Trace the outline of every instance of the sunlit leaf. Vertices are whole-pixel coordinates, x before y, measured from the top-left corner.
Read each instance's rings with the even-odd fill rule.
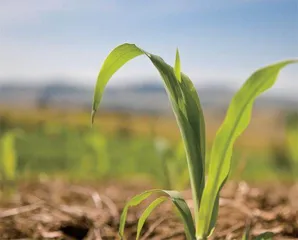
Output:
[[[180,57],[178,47],[176,51],[176,56],[174,69],[175,71],[175,75],[179,82],[181,82],[181,68]]]
[[[136,239],[138,240],[140,236],[142,229],[146,220],[154,209],[169,198],[165,197],[160,197],[156,199],[144,210],[144,211],[140,217],[138,222],[137,229],[137,235]]]
[[[289,60],[267,66],[255,72],[251,76],[233,98],[228,109],[225,119],[218,131],[212,147],[208,177],[208,180],[203,195],[199,215],[199,222],[197,226],[197,235],[202,238],[207,237],[215,225],[216,218],[212,217],[213,210],[218,204],[217,197],[220,190],[227,178],[230,170],[230,164],[233,145],[235,141],[247,127],[250,121],[253,104],[256,97],[268,89],[273,86],[281,69],[289,64],[297,62],[298,60]]]
[[[133,45],[127,44],[123,44],[114,49],[109,55],[104,62],[98,76],[95,88],[93,100],[92,116],[92,120],[93,122],[94,115],[102,98],[103,92],[106,85],[113,74],[127,62],[132,59],[140,55],[144,54],[145,53],[141,50],[142,49],[130,47]]]
[[[185,232],[187,239],[191,240],[195,239],[195,229],[193,219],[190,210],[185,201],[180,195],[178,191],[170,191],[155,189],[153,190],[146,191],[134,197],[128,201],[123,210],[121,216],[120,220],[119,233],[120,236],[123,240],[124,234],[125,224],[129,207],[137,206],[138,205],[154,193],[157,193],[165,195],[170,199],[178,210],[184,224]],[[159,200],[152,205],[149,206],[149,209],[145,214],[141,221],[138,225],[138,231],[140,231],[147,217],[158,204]]]

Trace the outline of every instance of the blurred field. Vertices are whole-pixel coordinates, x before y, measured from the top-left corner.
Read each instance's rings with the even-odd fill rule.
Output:
[[[133,135],[149,136],[156,135],[167,138],[169,140],[175,142],[180,140],[178,128],[175,121],[174,116],[164,116],[140,115],[117,112],[105,112],[101,111],[96,118],[95,125],[101,128],[103,134],[115,134],[118,130],[125,129]],[[46,110],[25,110],[12,111],[4,108],[0,112],[1,118],[3,122],[8,121],[14,126],[26,127],[30,126],[32,127],[44,124],[53,124],[64,125],[76,127],[90,127],[90,112],[77,111],[69,112],[64,112],[52,109]],[[237,144],[246,147],[256,149],[261,149],[266,148],[270,145],[272,141],[278,141],[282,140],[284,132],[283,120],[284,116],[282,112],[275,110],[266,110],[266,113],[261,109],[258,111],[254,111],[251,122],[248,128],[237,142]],[[206,119],[206,130],[207,140],[211,143],[217,130],[224,118],[225,112],[217,112],[213,110],[204,111]]]
[[[186,162],[180,145],[180,135],[173,116],[134,115],[127,113],[100,112],[97,116],[92,129],[90,122],[90,113],[81,111],[65,112],[54,110],[28,110],[16,111],[2,108],[0,124],[1,134],[14,129],[19,129],[24,132],[15,139],[15,147],[17,166],[17,178],[31,178],[46,176],[57,176],[74,179],[120,179],[129,177],[144,177],[154,179],[156,183],[163,185],[169,184],[169,181],[185,182],[187,178],[187,173],[182,180],[168,180],[174,177],[167,176],[186,168]],[[276,111],[267,111],[265,115],[262,110],[256,110],[252,117],[252,121],[248,129],[238,141],[234,149],[233,171],[230,178],[252,181],[293,180],[293,175],[288,173],[287,166],[284,171],[274,159],[276,155],[275,149],[283,149],[285,140],[284,127],[284,114]],[[224,112],[209,111],[205,111],[208,145],[209,149],[216,132],[224,117]],[[160,149],[160,145],[166,145],[166,149]],[[165,174],[165,170],[173,173]]]

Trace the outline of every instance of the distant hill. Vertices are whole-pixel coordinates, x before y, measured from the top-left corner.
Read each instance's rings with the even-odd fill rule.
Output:
[[[66,84],[56,83],[43,86],[7,84],[0,85],[0,104],[3,105],[17,108],[46,107],[51,107],[67,109],[86,109],[90,110],[93,96],[93,88]],[[157,113],[170,113],[170,107],[165,90],[162,84],[151,83],[138,84],[128,85],[124,87],[108,88],[104,95],[101,107],[107,110],[115,110]],[[226,108],[234,93],[234,91],[226,86],[202,86],[197,88],[203,107],[218,108]],[[257,107],[266,107],[280,109],[298,109],[298,99],[284,98],[273,95],[259,98],[257,102]]]

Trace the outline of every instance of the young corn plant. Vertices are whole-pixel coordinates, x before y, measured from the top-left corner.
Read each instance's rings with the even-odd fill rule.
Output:
[[[19,130],[11,130],[6,132],[5,132],[0,139],[0,176],[1,182],[3,186],[3,192],[5,192],[7,196],[8,195],[14,190],[15,181],[17,176],[16,174],[17,166],[17,158],[18,158],[15,146],[16,137],[21,136],[22,132]]]
[[[16,138],[19,134],[17,130],[12,130],[5,133],[4,133],[0,140],[0,153],[1,159],[0,164],[1,162],[1,168],[0,173],[1,171],[2,179],[5,181],[14,181],[16,178],[17,157],[17,153],[15,147],[15,142]]]
[[[163,171],[163,175],[164,177],[162,183],[163,183],[162,187],[169,189],[184,189],[189,183],[188,170],[184,163],[186,158],[184,148],[183,141],[179,142],[179,144],[175,146],[171,146],[171,145],[166,139],[160,138],[156,138],[154,142],[155,144],[155,149],[161,162],[161,167]]]
[[[205,148],[206,144],[205,133],[205,125],[203,113],[198,95],[194,86],[189,77],[181,72],[180,61],[178,50],[176,52],[176,58],[174,67],[170,66],[160,57],[150,53],[140,48],[134,44],[125,43],[112,50],[104,62],[98,76],[94,92],[92,111],[92,122],[93,124],[95,113],[98,108],[106,86],[111,77],[126,63],[136,57],[144,55],[148,58],[158,71],[162,79],[178,125],[183,141],[186,154],[193,200],[194,204],[194,220],[190,209],[179,192],[159,189],[155,189],[144,192],[132,198],[126,205],[123,210],[120,221],[119,234],[123,240],[124,234],[125,224],[128,208],[139,204],[153,194],[161,194],[144,211],[138,220],[136,240],[140,237],[142,228],[147,218],[156,207],[168,199],[170,199],[178,211],[184,224],[186,239],[193,240],[205,240],[211,235],[216,223],[219,204],[219,193],[226,181],[229,174],[233,144],[249,124],[254,100],[263,92],[270,88],[276,81],[279,71],[284,67],[298,61],[298,59],[288,60],[273,64],[260,69],[253,73],[236,94],[233,98],[230,104],[224,121],[217,133],[211,151],[207,183],[205,180]]]
[[[285,117],[285,126],[284,138],[281,143],[272,145],[272,149],[271,151],[273,163],[278,172],[282,171],[287,174],[287,175],[293,182],[297,178],[298,166],[298,151],[297,147],[298,139],[298,112],[288,112]]]
[[[170,145],[167,140],[160,138],[158,138],[154,140],[154,144],[156,152],[161,161],[161,167],[163,171],[163,175],[162,186],[163,188],[172,189],[173,183],[171,177],[171,172],[169,168],[169,160],[172,154],[171,148]]]
[[[88,153],[84,155],[84,156],[81,167],[89,163],[89,167],[98,174],[98,176],[102,178],[106,176],[108,176],[110,168],[109,153],[108,155],[107,145],[107,141],[101,133],[95,132],[91,132],[87,131],[89,132],[84,133],[83,139],[85,144],[86,144],[87,150]],[[87,167],[87,174],[89,169]],[[95,161],[94,163],[94,159],[95,157]]]
[[[298,151],[297,147],[298,139],[298,112],[290,112],[286,117],[285,131],[286,139],[286,147],[293,164],[293,169],[291,170],[298,170],[297,168],[298,164]]]

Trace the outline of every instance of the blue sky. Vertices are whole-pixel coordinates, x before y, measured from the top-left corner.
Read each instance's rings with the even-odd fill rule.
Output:
[[[153,0],[147,1],[137,0],[88,0],[84,1],[72,0],[53,0],[49,1],[31,0],[0,0],[0,83],[6,80],[24,82],[44,83],[53,77],[62,81],[85,84],[93,86],[98,72],[105,57],[116,46],[124,42],[135,43],[147,51],[160,55],[169,63],[173,63],[176,46],[180,50],[182,69],[197,84],[223,84],[239,87],[254,70],[265,65],[287,58],[298,57],[298,0]],[[112,86],[146,80],[159,80],[159,75],[146,58],[139,57],[120,70],[111,82]],[[280,75],[280,80],[274,89],[283,92],[298,92],[298,66],[293,65],[286,68]]]

